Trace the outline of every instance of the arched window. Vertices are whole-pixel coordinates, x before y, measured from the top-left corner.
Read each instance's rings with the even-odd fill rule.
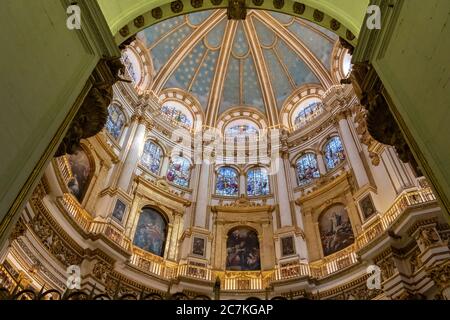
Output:
[[[354,242],[354,236],[351,223],[346,209],[344,206],[339,204],[331,207],[321,214],[319,218],[319,228],[321,239],[324,256],[326,256],[341,250],[350,245]]]
[[[161,108],[161,113],[166,116],[169,120],[173,121],[179,125],[186,128],[191,128],[193,123],[191,117],[188,116],[186,111],[184,111],[185,107],[178,103],[174,102],[166,102]]]
[[[81,147],[73,154],[66,156],[68,161],[70,172],[70,178],[67,184],[69,191],[75,196],[77,200],[81,203],[87,191],[92,175],[93,168],[92,167],[87,154]]]
[[[266,169],[262,168],[252,168],[247,173],[247,195],[252,196],[263,196],[269,194],[269,179],[268,174]]]
[[[238,172],[234,169],[230,167],[222,167],[218,170],[217,174],[216,187],[216,191],[215,191],[217,195],[230,196],[237,196],[239,192],[239,177]]]
[[[309,183],[313,180],[320,177],[320,173],[318,167],[317,160],[315,154],[311,153],[307,153],[299,158],[296,163],[298,183],[301,186]]]
[[[134,237],[133,244],[142,249],[152,253],[159,256],[164,256],[164,245],[166,240],[167,232],[167,224],[166,220],[160,213],[155,210],[151,208],[143,208],[141,213],[136,227],[136,231]]]
[[[179,186],[185,187],[189,187],[190,172],[191,168],[190,162],[186,159],[182,157],[176,157],[171,160],[167,174],[167,180]]]
[[[153,173],[157,175],[159,174],[161,165],[161,160],[163,156],[163,152],[160,146],[150,140],[147,140],[144,146],[143,155],[142,153],[141,161],[142,165],[152,172]]]
[[[227,243],[227,252],[226,269],[228,270],[243,271],[249,271],[260,270],[260,249],[257,231],[247,227],[239,227],[232,230],[228,234]]]
[[[300,106],[297,111],[295,115],[294,124],[295,127],[300,127],[304,125],[319,115],[323,110],[322,102],[320,101],[310,101],[304,106]]]
[[[247,124],[244,124],[240,125],[235,125],[228,128],[227,129],[225,133],[228,136],[232,137],[243,136],[247,136],[253,134],[257,134],[258,130],[255,126]]]
[[[332,137],[326,144],[324,148],[325,163],[327,168],[327,170],[331,170],[338,166],[341,162],[345,160],[345,156],[343,147],[340,138],[336,136],[337,137]]]
[[[108,115],[105,127],[108,132],[117,140],[120,136],[121,134],[126,121],[125,116],[121,109],[117,106],[113,104],[108,107]]]

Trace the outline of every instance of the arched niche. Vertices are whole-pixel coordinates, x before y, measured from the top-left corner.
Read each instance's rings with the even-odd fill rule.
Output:
[[[150,206],[146,206],[141,209],[133,237],[133,244],[141,249],[161,257],[164,256],[165,245],[168,234],[168,218],[160,211]]]
[[[345,205],[341,203],[337,203],[330,206],[321,213],[318,218],[318,224],[323,254],[325,256],[335,253],[353,244],[355,239],[350,218]]]
[[[275,251],[273,235],[272,214],[274,207],[267,205],[255,205],[244,198],[239,200],[233,205],[222,205],[210,207],[213,213],[213,224],[215,225],[216,235],[214,238],[212,246],[213,247],[211,260],[214,268],[219,270],[223,270],[227,269],[227,254],[228,256],[227,243],[230,235],[235,230],[242,228],[255,231],[258,239],[260,251],[260,258],[261,270],[269,270],[273,268],[275,264]]]

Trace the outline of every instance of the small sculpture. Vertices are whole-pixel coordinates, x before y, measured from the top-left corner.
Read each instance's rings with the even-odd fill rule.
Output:
[[[244,20],[246,19],[247,11],[245,0],[231,0],[228,7],[227,14],[229,20],[233,19],[234,20]]]

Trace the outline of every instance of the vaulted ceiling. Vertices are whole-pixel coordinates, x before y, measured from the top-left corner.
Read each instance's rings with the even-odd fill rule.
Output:
[[[296,89],[306,84],[317,84],[327,88],[332,85],[331,68],[333,47],[339,39],[335,34],[306,20],[275,12],[256,10],[249,11],[247,19],[242,21],[228,20],[224,9],[198,12],[172,18],[152,26],[139,33],[138,37],[149,51],[153,66],[154,78],[151,89],[156,93],[169,88],[176,88],[190,93],[200,102],[208,122],[214,123],[219,115],[236,106],[247,106],[255,108],[266,115],[271,123],[278,123],[277,116],[284,102]]]

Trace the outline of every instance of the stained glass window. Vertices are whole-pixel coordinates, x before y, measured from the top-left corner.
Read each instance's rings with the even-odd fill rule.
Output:
[[[118,106],[114,105],[110,105],[108,108],[108,114],[107,121],[105,127],[108,132],[117,140],[120,136],[123,128],[125,124],[125,116],[122,111]]]
[[[322,109],[322,103],[317,101],[316,101],[303,108],[298,112],[296,117],[294,121],[294,126],[299,126],[303,125],[307,122],[314,118],[321,113]]]
[[[190,171],[190,162],[186,159],[182,157],[176,157],[171,160],[167,174],[167,180],[175,184],[184,187],[189,187]]]
[[[141,159],[141,164],[153,173],[158,175],[160,171],[161,164],[161,160],[163,155],[163,152],[160,146],[159,146],[150,140],[146,141]]]
[[[161,112],[171,120],[184,127],[188,128],[192,127],[192,121],[180,110],[176,107],[172,105],[167,104],[162,106],[161,111]]]
[[[297,175],[299,185],[304,185],[309,183],[313,180],[320,177],[320,173],[318,168],[316,156],[312,153],[307,153],[299,158],[296,163]]]
[[[326,144],[324,148],[325,162],[327,169],[329,170],[333,169],[338,166],[341,162],[345,160],[345,156],[343,147],[340,138],[336,136],[336,137],[331,138]]]
[[[268,174],[266,169],[262,168],[256,168],[250,169],[247,173],[247,195],[252,196],[263,196],[269,194],[269,179]]]
[[[216,194],[226,196],[237,196],[239,192],[239,176],[236,170],[232,168],[228,167],[223,167],[218,170],[217,176],[216,187]]]
[[[246,136],[251,134],[255,134],[259,131],[254,126],[246,124],[242,125],[238,125],[232,126],[226,130],[226,135],[229,136],[234,137],[242,135],[242,136]]]
[[[136,83],[138,78],[132,62],[131,62],[129,57],[127,53],[124,53],[122,56],[122,61],[126,68],[126,70],[128,74],[134,83]]]

